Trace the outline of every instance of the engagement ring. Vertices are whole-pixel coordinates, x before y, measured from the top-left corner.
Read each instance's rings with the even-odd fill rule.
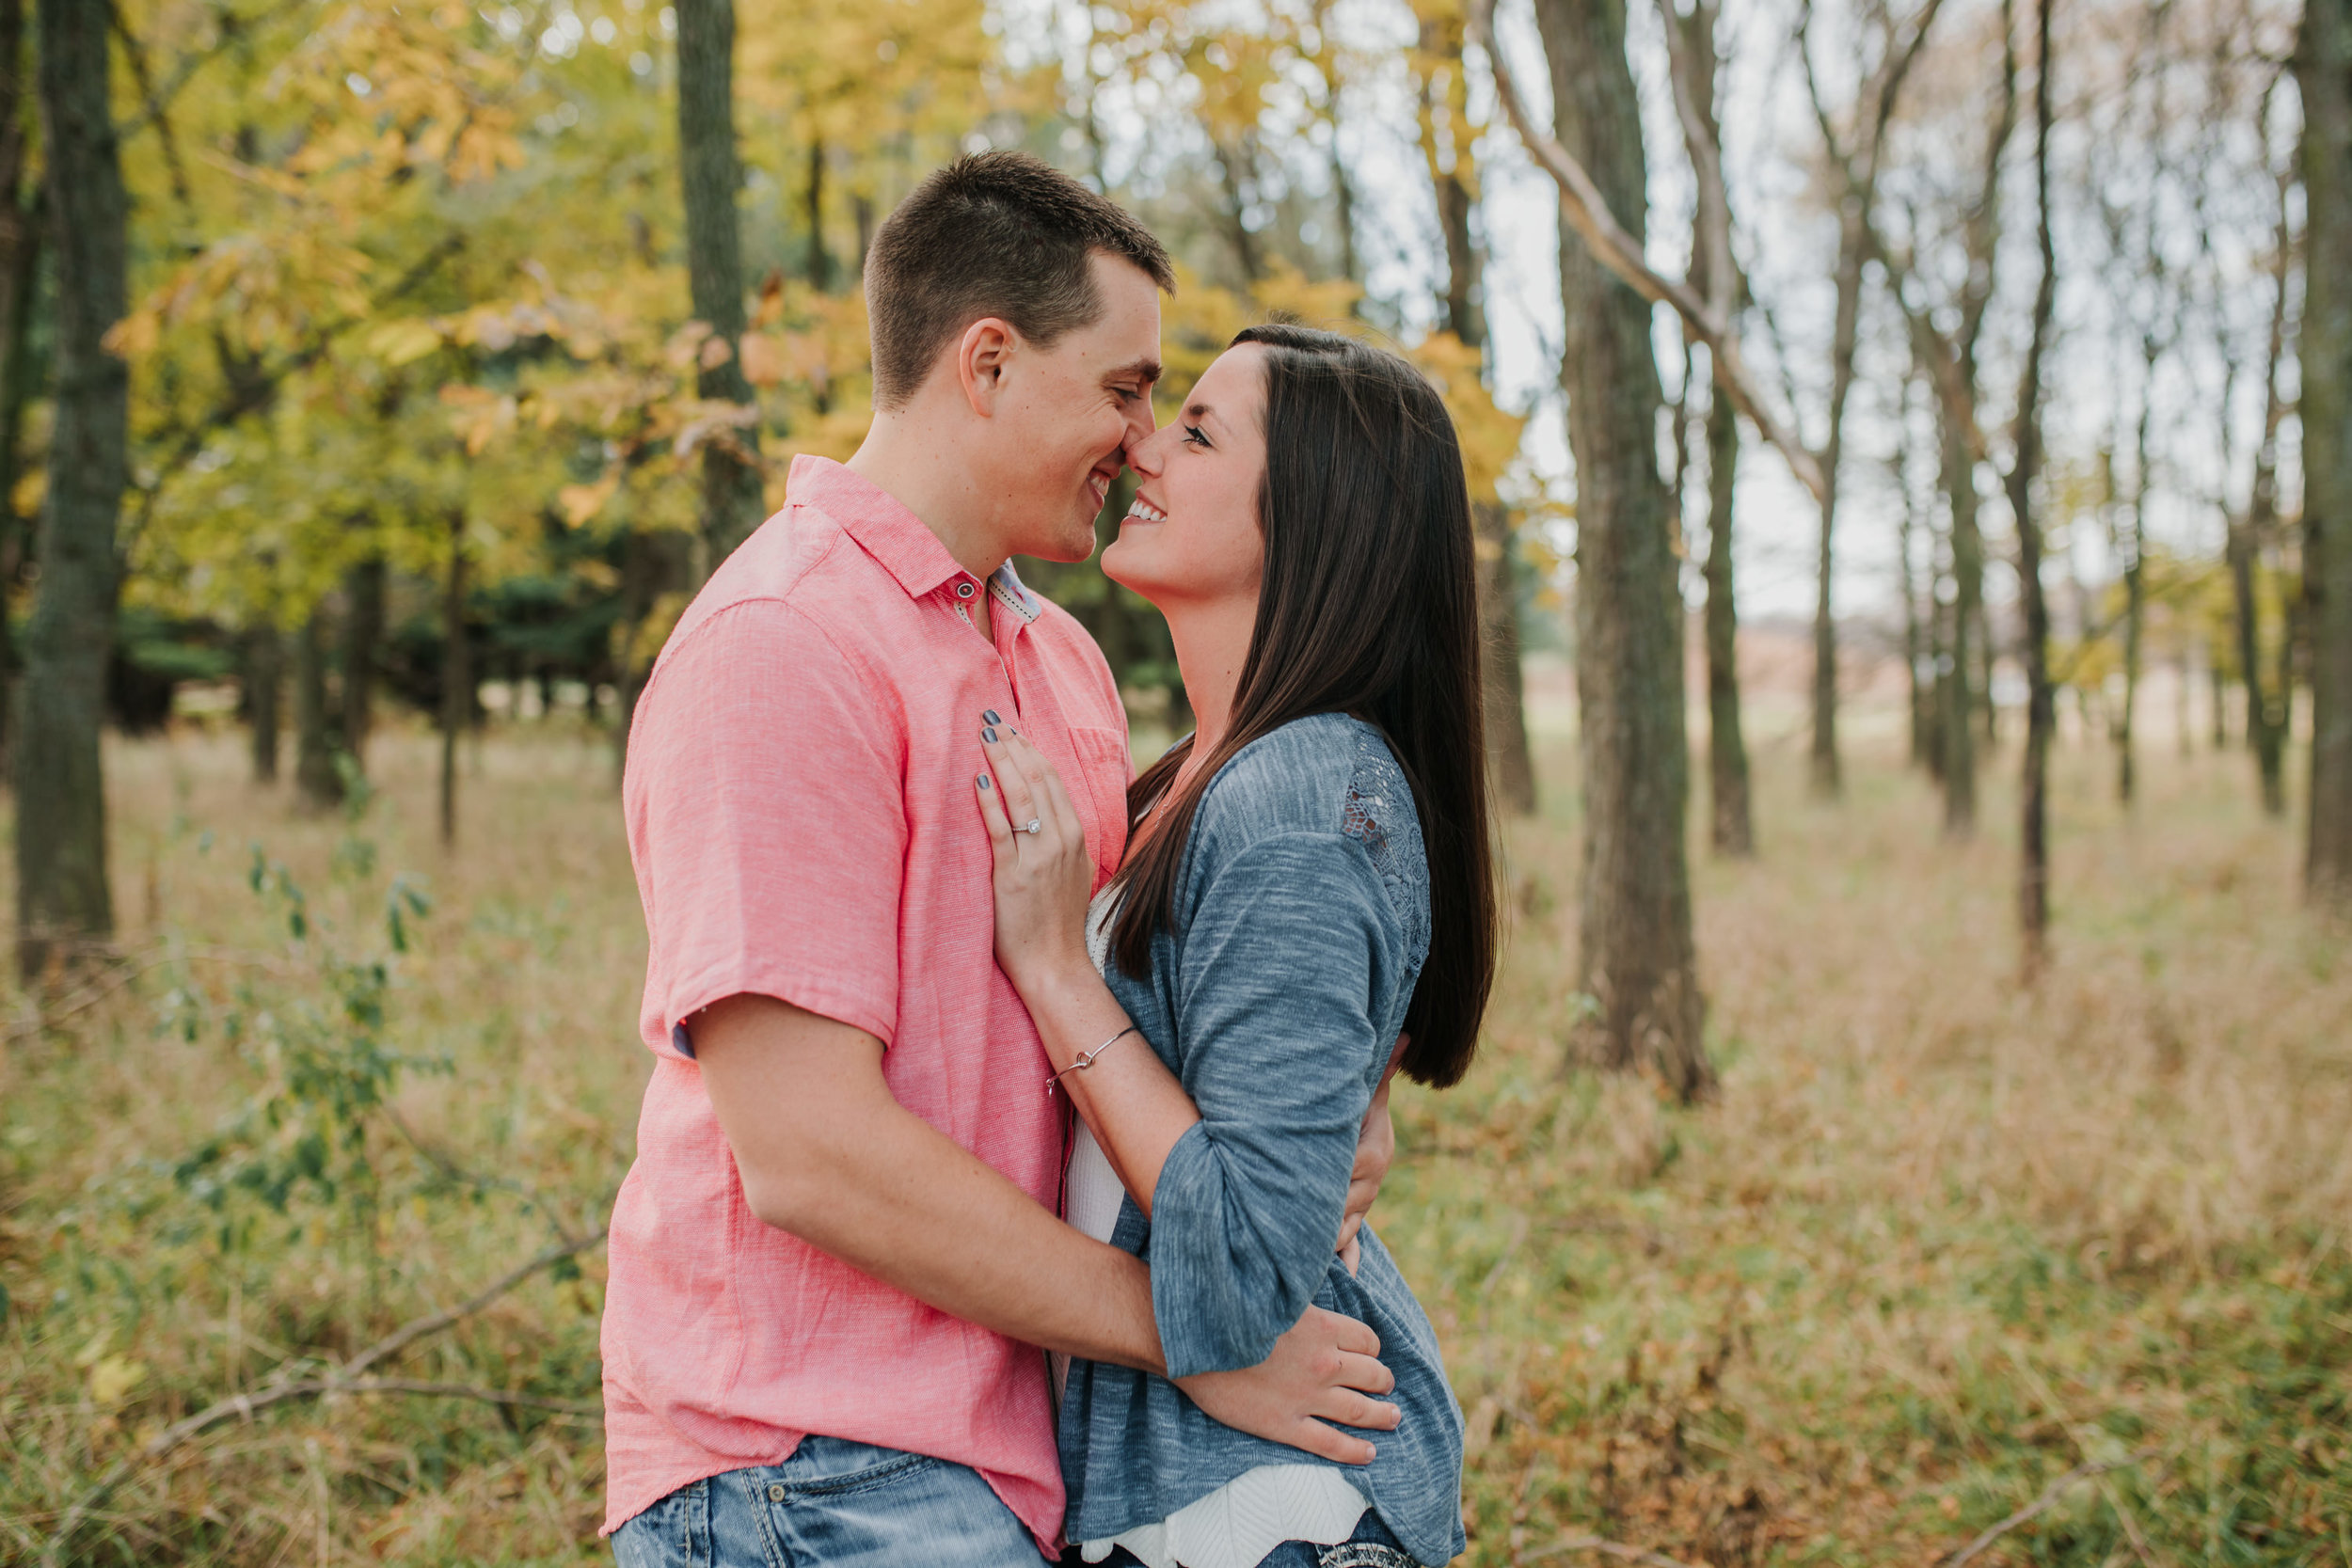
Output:
[[[1016,829],[1016,832],[1034,835],[1041,832],[1041,818],[1032,818],[1031,820]]]

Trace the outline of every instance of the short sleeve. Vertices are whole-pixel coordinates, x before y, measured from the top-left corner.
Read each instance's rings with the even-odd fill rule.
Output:
[[[892,694],[803,612],[780,601],[757,600],[722,609],[667,651],[640,701],[630,735],[624,796],[631,847],[650,936],[645,1016],[648,1037],[680,1042],[678,1026],[697,1011],[735,994],[767,995],[869,1033],[888,1046],[897,1023],[898,912],[906,843],[901,733]]]

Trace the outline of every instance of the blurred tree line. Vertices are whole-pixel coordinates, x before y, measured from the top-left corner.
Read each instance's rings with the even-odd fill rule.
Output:
[[[0,667],[17,800],[20,963],[29,976],[108,934],[100,725],[158,726],[185,682],[232,682],[257,774],[320,806],[354,787],[388,706],[425,712],[442,731],[442,832],[454,835],[458,736],[481,721],[485,681],[541,710],[575,706],[623,742],[637,689],[677,613],[715,563],[777,504],[791,453],[853,451],[869,411],[860,268],[874,227],[915,180],[962,148],[1025,146],[1127,201],[1171,244],[1184,278],[1166,313],[1171,398],[1241,325],[1274,309],[1390,334],[1439,382],[1462,429],[1480,537],[1491,765],[1508,806],[1534,806],[1518,659],[1524,610],[1540,595],[1571,594],[1587,842],[1576,1025],[1593,1057],[1653,1071],[1686,1099],[1710,1087],[1686,863],[1685,615],[1703,621],[1710,841],[1720,854],[1755,853],[1738,659],[1735,473],[1775,463],[1812,507],[1811,778],[1825,800],[1842,789],[1840,570],[1858,525],[1891,533],[1915,762],[1939,782],[1945,833],[1965,840],[2004,705],[2025,708],[2019,915],[2030,975],[2049,926],[2046,763],[2062,692],[2111,736],[2128,800],[2144,673],[2159,657],[2210,685],[2217,744],[2232,683],[2265,804],[2281,812],[2299,689],[2311,725],[2308,860],[2314,893],[2352,900],[2352,0],[1763,0],[1726,17],[1713,0],[1541,0],[1498,18],[1486,1],[818,0],[775,18],[714,0],[548,0],[484,6],[285,0],[0,1]],[[1557,384],[1498,397],[1493,271],[1507,189],[1558,202],[1557,297],[1517,309]],[[1094,633],[1139,712],[1187,722],[1165,627],[1091,564],[1024,568]],[[1542,420],[1564,426],[1565,466],[1525,436]]]

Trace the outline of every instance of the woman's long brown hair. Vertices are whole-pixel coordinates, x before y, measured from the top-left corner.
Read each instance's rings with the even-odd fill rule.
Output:
[[[1247,745],[1291,721],[1318,713],[1349,713],[1381,731],[1412,787],[1428,860],[1431,946],[1405,1022],[1411,1038],[1401,1070],[1437,1087],[1456,1084],[1470,1066],[1496,967],[1499,934],[1483,732],[1473,538],[1465,477],[1454,428],[1435,388],[1403,357],[1353,338],[1280,323],[1246,329],[1232,341],[1264,347],[1266,465],[1257,505],[1265,555],[1259,605],[1227,735],[1190,780],[1168,800],[1164,819],[1128,862],[1111,946],[1118,964],[1132,976],[1147,973],[1152,936],[1171,927],[1178,875],[1199,801],[1220,768]],[[1131,832],[1174,784],[1188,741],[1145,770],[1129,791]]]

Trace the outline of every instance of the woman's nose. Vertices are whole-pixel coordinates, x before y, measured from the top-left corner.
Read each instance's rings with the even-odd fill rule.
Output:
[[[1153,430],[1139,439],[1131,440],[1127,448],[1127,459],[1129,467],[1140,475],[1156,476],[1162,467],[1161,439],[1165,430]]]

